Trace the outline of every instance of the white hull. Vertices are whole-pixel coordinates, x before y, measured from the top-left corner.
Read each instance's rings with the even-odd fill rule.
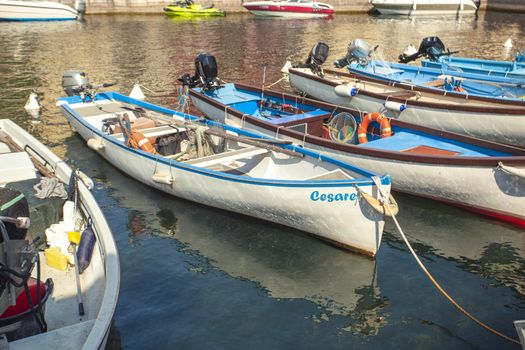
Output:
[[[66,5],[51,1],[44,1],[0,0],[0,20],[9,21],[45,21],[68,20],[75,20],[79,17],[77,11]]]
[[[256,16],[267,17],[290,18],[302,19],[303,18],[322,18],[329,17],[329,14],[308,13],[302,12],[304,13],[298,12],[272,11],[254,10],[249,11]]]
[[[470,0],[373,0],[371,3],[378,12],[385,15],[402,15],[406,16],[419,15],[451,15],[474,14],[477,10],[476,5]]]
[[[78,185],[80,201],[83,203],[85,215],[89,215],[92,219],[97,241],[90,264],[80,277],[84,302],[85,316],[79,317],[78,313],[77,294],[74,269],[70,268],[66,272],[47,267],[42,256],[42,278],[52,277],[54,281],[54,289],[46,304],[45,316],[48,326],[48,332],[17,340],[9,343],[9,348],[14,350],[27,349],[104,349],[118,298],[120,275],[118,255],[112,234],[103,214],[92,195],[83,182],[79,181]],[[51,152],[42,144],[24,130],[9,120],[0,120],[0,130],[6,132],[23,150],[27,146],[41,157],[34,157],[48,161],[47,167],[63,182],[67,184],[71,174],[71,170],[66,163]]]
[[[272,17],[295,18],[319,18],[328,17],[332,15],[334,11],[332,6],[328,4],[312,1],[301,1],[265,1],[247,2],[242,5],[255,16]]]
[[[438,129],[469,135],[487,140],[525,147],[525,108],[522,115],[516,115],[500,113],[496,114],[492,113],[472,112],[457,110],[452,111],[445,108],[436,108],[411,105],[407,98],[407,108],[401,112],[386,111],[386,113],[390,118]],[[292,70],[289,76],[290,85],[316,99],[333,104],[370,112],[384,110],[385,98],[376,98],[358,93],[352,97],[336,95],[334,87],[319,81],[294,74]],[[366,90],[373,85],[366,82],[357,86]],[[385,90],[395,91],[394,87],[386,86]],[[301,72],[306,73],[310,71],[305,69]],[[447,97],[443,97],[444,104]],[[465,100],[465,104],[470,102]],[[487,110],[491,108],[487,105]]]
[[[389,173],[392,178],[392,188],[396,190],[462,207],[485,214],[500,217],[521,217],[521,221],[525,221],[525,178],[510,175],[494,167],[478,167],[462,165],[449,165],[395,160],[340,151],[307,142],[303,146],[376,173]],[[197,108],[210,118],[224,121],[225,117],[236,125],[276,138],[276,135],[262,128],[250,124],[227,111],[220,109],[192,96],[192,101]],[[303,144],[303,139],[292,139],[280,133],[279,138],[290,140],[298,144]],[[521,171],[525,171],[525,167],[521,167]]]
[[[277,223],[304,231],[341,246],[370,255],[375,255],[380,243],[384,224],[383,217],[363,200],[359,200],[352,204],[347,201],[326,201],[312,200],[313,192],[326,193],[339,192],[357,195],[355,185],[348,184],[340,187],[278,185],[282,180],[274,180],[275,184],[261,183],[258,179],[247,177],[248,181],[232,181],[222,176],[211,175],[205,171],[193,171],[182,163],[173,161],[174,167],[171,162],[159,162],[159,157],[154,156],[128,148],[114,138],[100,133],[94,136],[94,130],[89,124],[63,109],[65,115],[72,126],[85,140],[95,138],[103,144],[103,149],[98,153],[117,168],[142,183],[175,196],[206,205]],[[304,162],[288,156],[275,154],[271,157],[283,157],[276,163],[294,164],[291,170],[296,166],[298,172],[306,170]],[[151,180],[154,173],[167,173],[174,177],[173,185],[161,184]],[[377,188],[372,185],[363,187],[364,191],[377,196]],[[270,164],[264,176],[272,175],[276,164]],[[74,109],[76,105],[68,105]]]

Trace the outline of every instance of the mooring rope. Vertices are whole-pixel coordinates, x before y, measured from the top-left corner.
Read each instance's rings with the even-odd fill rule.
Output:
[[[286,76],[284,76],[275,82],[269,85],[264,87],[266,89],[270,88],[277,84],[283,80],[286,79]]]
[[[394,213],[391,211],[390,206],[386,205],[385,207],[390,213],[393,220],[405,243],[409,249],[414,258],[420,267],[429,279],[434,285],[445,297],[448,301],[462,313],[483,328],[504,339],[515,344],[520,345],[520,342],[515,339],[505,335],[487,325],[475,317],[466,310],[447,293],[429,272],[417,255],[406,237],[396,218]],[[376,186],[377,186],[382,196],[386,197],[381,187],[376,182]]]

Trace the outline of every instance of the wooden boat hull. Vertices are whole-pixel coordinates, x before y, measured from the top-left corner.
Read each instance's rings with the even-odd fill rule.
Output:
[[[0,0],[0,21],[54,21],[75,20],[79,17],[77,11],[66,5],[51,1],[29,1],[7,0]]]
[[[120,272],[118,252],[109,226],[92,194],[83,181],[78,181],[79,198],[84,215],[91,218],[93,223],[93,230],[96,236],[96,244],[90,264],[81,276],[81,281],[84,299],[85,315],[79,321],[76,298],[75,274],[70,270],[65,279],[60,275],[66,271],[59,271],[52,268],[48,268],[53,275],[54,289],[51,300],[46,303],[46,318],[48,326],[47,332],[14,341],[9,343],[9,349],[35,349],[39,348],[68,349],[104,349],[106,344],[118,297],[120,282]],[[0,131],[5,132],[22,149],[33,155],[38,162],[46,163],[45,168],[65,184],[69,183],[72,170],[67,164],[27,132],[9,120],[0,120]]]
[[[289,140],[342,161],[380,173],[389,173],[393,180],[393,189],[399,191],[442,202],[520,225],[525,227],[525,178],[508,174],[498,168],[498,160],[484,159],[465,159],[449,157],[412,157],[400,152],[377,152],[370,148],[362,149],[354,145],[341,144],[284,128],[256,119],[224,105],[194,90],[190,91],[194,105],[208,117],[237,125],[273,137]],[[301,103],[311,103],[327,110],[333,110],[336,106],[324,104],[311,100],[301,99]],[[516,167],[525,172],[525,155],[514,161]],[[264,91],[266,96],[274,95],[279,98],[286,98],[292,101],[297,97]],[[337,106],[337,113],[347,111],[353,113],[357,111]],[[258,89],[237,84],[237,85],[257,92]],[[439,135],[438,131],[434,130],[435,135]]]
[[[386,15],[402,15],[406,16],[417,15],[450,15],[475,14],[477,10],[477,7],[473,1],[469,0],[389,0],[372,0],[371,3],[374,8],[380,13]]]
[[[147,185],[172,195],[206,205],[273,222],[306,232],[339,246],[371,256],[376,254],[381,240],[384,224],[383,217],[363,200],[350,201],[358,195],[355,181],[316,183],[309,181],[295,181],[263,180],[254,178],[231,175],[190,166],[180,162],[172,161],[141,151],[133,149],[95,129],[74,111],[75,104],[61,104],[61,108],[73,128],[86,140],[94,138],[100,141],[103,146],[98,153],[114,166],[135,179]],[[172,185],[162,184],[152,181],[152,176],[157,173],[170,174],[174,180]],[[377,197],[377,190],[372,181],[360,184],[358,188]],[[346,200],[329,200],[328,195],[333,196],[344,193]],[[286,156],[276,162],[288,163],[300,161]],[[138,105],[156,109],[156,106],[133,100]],[[389,177],[385,177],[385,188],[389,191]],[[170,111],[167,115],[173,115],[178,112]]]
[[[444,96],[433,97],[433,102],[425,103],[422,98],[418,100],[405,97],[396,97],[405,92],[411,93],[411,88],[387,84],[382,93],[369,92],[373,83],[364,82],[356,85],[360,90],[353,96],[342,96],[335,92],[335,88],[340,84],[317,76],[307,69],[290,69],[289,74],[289,80],[291,86],[317,99],[333,104],[370,112],[384,110],[386,101],[391,101],[405,105],[406,109],[400,111],[387,110],[386,114],[390,117],[398,120],[443,130],[460,133],[488,140],[525,147],[525,108],[501,105],[493,105],[485,102]],[[339,74],[342,79],[351,78],[347,75]],[[447,99],[453,103],[447,103]],[[440,103],[438,99],[443,99]]]

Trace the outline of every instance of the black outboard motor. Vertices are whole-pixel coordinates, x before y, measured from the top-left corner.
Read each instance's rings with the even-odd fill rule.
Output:
[[[314,45],[307,58],[304,64],[299,66],[302,68],[310,68],[312,72],[322,77],[323,75],[323,71],[321,65],[327,60],[329,53],[329,46],[325,43],[319,42]]]
[[[210,90],[215,89],[220,87],[220,83],[218,77],[218,67],[217,62],[214,56],[210,54],[206,53],[200,53],[195,60],[195,74],[193,77],[188,74],[185,74],[178,79],[184,85],[193,88],[197,86],[201,86],[205,90]]]
[[[423,39],[417,52],[410,54],[404,53],[399,56],[399,63],[407,63],[415,60],[421,57],[426,57],[432,61],[436,61],[442,56],[454,54],[460,51],[452,52],[444,47],[445,46],[438,36],[433,36],[431,37],[427,37]]]

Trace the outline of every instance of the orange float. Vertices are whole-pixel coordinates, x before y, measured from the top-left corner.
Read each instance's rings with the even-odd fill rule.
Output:
[[[128,141],[129,146],[130,146],[134,148],[139,148],[144,151],[152,154],[156,154],[157,153],[153,145],[148,138],[138,131],[132,130]]]
[[[388,137],[392,135],[391,125],[387,117],[382,114],[378,112],[374,112],[365,115],[362,120],[358,128],[358,142],[361,144],[368,142],[367,135],[368,126],[369,126],[371,122],[376,122],[380,125],[381,135],[380,133],[381,138]]]

